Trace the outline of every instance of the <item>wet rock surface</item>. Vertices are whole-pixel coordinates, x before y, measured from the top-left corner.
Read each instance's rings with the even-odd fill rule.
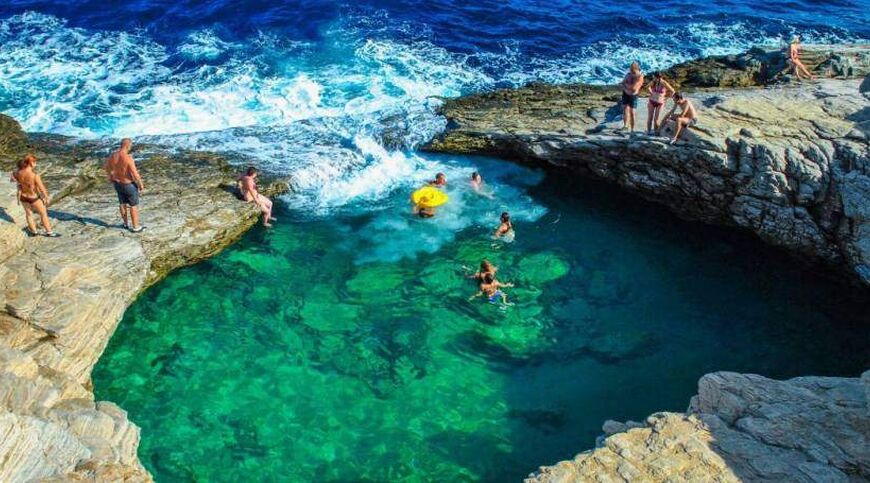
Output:
[[[666,123],[660,136],[621,131],[620,89],[614,87],[582,85],[559,86],[539,84],[464,97],[446,102],[441,110],[448,120],[448,130],[425,148],[432,151],[492,155],[543,166],[563,168],[591,177],[601,178],[668,207],[686,218],[751,230],[768,243],[784,247],[810,260],[837,267],[859,283],[870,285],[870,95],[859,93],[860,78],[847,78],[743,89],[695,89],[689,94],[699,112],[700,123],[688,131],[677,145],[669,145],[672,126]],[[744,71],[722,67],[724,59],[705,59],[671,69],[684,84],[744,86],[767,80],[767,76],[756,80]],[[870,47],[847,47],[843,52],[820,55],[811,64],[822,77],[835,59],[850,59],[851,69],[829,71],[865,74]],[[646,102],[638,110],[638,131],[646,129]],[[735,63],[749,56],[760,62],[761,54],[751,52],[730,60]],[[743,81],[728,80],[739,74]],[[768,70],[776,65],[760,63]]]
[[[803,377],[780,382],[759,376],[723,372],[708,374],[699,381],[699,394],[692,399],[687,413],[657,413],[648,417],[644,423],[607,421],[602,428],[606,436],[596,449],[579,454],[572,460],[542,468],[525,481],[533,482],[614,481],[784,481],[801,482],[824,481],[865,481],[870,478],[870,370],[859,378]]]
[[[238,201],[232,192],[235,175],[221,159],[204,153],[166,153],[147,147],[135,153],[147,189],[142,196],[142,220],[147,230],[137,235],[122,229],[115,195],[100,169],[108,146],[43,135],[25,136],[14,120],[0,116],[0,201],[0,413],[0,481],[25,481],[57,478],[108,481],[147,481],[151,479],[136,457],[140,431],[119,407],[109,402],[95,402],[89,376],[127,306],[137,294],[171,270],[206,258],[238,238],[259,219],[252,205]],[[15,188],[8,175],[17,157],[30,150],[39,158],[37,169],[54,198],[48,213],[60,238],[26,237],[23,208],[16,203]]]

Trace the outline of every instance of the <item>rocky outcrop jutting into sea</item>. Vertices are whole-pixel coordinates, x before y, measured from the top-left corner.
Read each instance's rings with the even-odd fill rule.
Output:
[[[777,381],[758,376],[723,372],[705,375],[699,382],[699,394],[692,399],[687,413],[655,413],[643,423],[607,421],[603,429],[611,434],[598,449],[579,454],[572,460],[543,468],[528,478],[527,482],[621,481],[643,482],[664,481],[708,481],[727,482],[750,481],[814,482],[865,481],[870,479],[870,370],[860,378],[806,377]]]
[[[870,46],[818,46],[804,50],[808,65],[825,79],[814,82],[779,84],[760,87],[759,83],[783,80],[781,53],[754,50],[742,55],[703,59],[674,67],[665,73],[689,93],[699,111],[700,124],[689,131],[680,145],[670,146],[667,138],[618,132],[621,121],[618,87],[533,84],[523,88],[502,90],[445,101],[442,111],[449,121],[448,130],[425,148],[433,151],[492,155],[525,162],[560,167],[614,183],[629,191],[666,205],[684,217],[751,230],[767,242],[846,270],[854,278],[870,286],[870,94],[858,92],[863,77],[870,72]],[[646,105],[639,108],[638,129],[646,129]]]
[[[226,163],[211,155],[192,153],[170,155],[154,150],[136,155],[147,159],[140,168],[149,190],[143,194],[143,217],[148,228],[136,236],[121,229],[115,196],[101,169],[102,160],[94,156],[106,146],[75,142],[61,137],[35,136],[28,139],[12,119],[0,115],[0,186],[0,481],[28,481],[52,478],[106,481],[144,481],[152,479],[137,460],[139,430],[122,409],[110,402],[95,402],[90,381],[91,372],[127,307],[143,289],[173,269],[203,259],[231,243],[256,222],[258,214],[251,205],[239,202],[225,187],[234,181]],[[15,185],[8,180],[13,160],[30,150],[39,158],[38,170],[55,197],[49,212],[61,239],[25,238],[23,209],[15,202]]]

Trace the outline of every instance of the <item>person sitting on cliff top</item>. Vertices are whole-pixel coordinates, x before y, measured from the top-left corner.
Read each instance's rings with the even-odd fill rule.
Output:
[[[660,125],[659,120],[662,109],[667,99],[675,94],[675,90],[664,78],[660,72],[655,72],[653,80],[646,86],[650,94],[648,104],[647,134],[652,135],[658,132]]]
[[[678,92],[673,95],[674,105],[666,117],[666,119],[674,121],[674,135],[669,144],[675,145],[683,131],[689,127],[696,126],[698,123],[697,111],[691,101],[686,98],[682,93]],[[675,114],[678,107],[682,110],[679,114]]]
[[[27,226],[27,234],[32,237],[37,235],[36,226],[33,214],[33,210],[38,214],[44,230],[47,237],[56,237],[61,236],[53,231],[47,213],[47,208],[51,200],[48,192],[40,176],[35,172],[36,158],[30,153],[17,162],[16,169],[12,174],[12,181],[17,182],[17,199],[24,209]]]
[[[119,203],[119,209],[124,228],[136,233],[141,232],[145,227],[140,225],[138,208],[140,193],[144,191],[144,186],[134,161],[129,153],[132,147],[132,140],[125,137],[121,142],[120,148],[108,157],[104,166],[108,181],[113,184]],[[128,208],[132,223],[132,227],[128,222]]]
[[[807,68],[800,59],[800,36],[795,36],[788,49],[787,56],[787,62],[792,68],[793,73],[799,80],[803,78],[812,79],[816,78]]]
[[[243,199],[248,202],[253,203],[260,209],[263,214],[263,226],[268,227],[272,226],[270,221],[278,221],[272,215],[273,202],[265,196],[259,193],[256,182],[258,175],[258,170],[252,166],[247,168],[246,174],[239,178],[239,186]]]
[[[644,76],[640,70],[639,62],[633,62],[630,66],[629,72],[626,74],[621,83],[622,91],[622,98],[621,103],[623,107],[623,130],[628,130],[633,131],[635,127],[636,110],[638,105],[638,97],[644,82]]]

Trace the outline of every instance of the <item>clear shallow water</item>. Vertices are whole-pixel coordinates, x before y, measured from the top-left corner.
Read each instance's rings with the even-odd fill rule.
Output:
[[[815,275],[793,268],[791,260],[744,237],[683,223],[647,204],[584,183],[561,181],[495,160],[437,158],[456,173],[478,167],[489,179],[496,201],[478,199],[455,180],[450,190],[452,207],[430,221],[409,217],[406,194],[391,196],[378,210],[346,208],[327,217],[282,208],[275,229],[251,231],[241,242],[211,260],[168,276],[131,306],[93,375],[97,398],[118,402],[143,429],[140,458],[160,481],[320,480],[515,481],[542,464],[551,463],[592,446],[604,419],[641,418],[656,410],[684,410],[700,375],[712,370],[735,370],[782,377],[810,374],[857,375],[869,365],[868,307],[849,300],[849,292]],[[518,285],[507,291],[515,306],[503,307],[466,299],[476,288],[463,274],[485,257],[500,266],[500,278]],[[501,208],[518,213],[516,242],[506,246],[488,238]]]

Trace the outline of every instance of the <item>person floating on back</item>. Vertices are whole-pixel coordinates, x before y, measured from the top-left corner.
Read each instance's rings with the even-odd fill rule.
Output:
[[[799,80],[803,78],[812,79],[816,78],[807,68],[800,59],[800,36],[795,36],[792,42],[789,46],[787,56],[787,62],[792,68],[793,73]]]
[[[675,144],[684,130],[689,127],[696,126],[698,123],[697,111],[691,101],[686,98],[682,93],[678,92],[673,95],[674,106],[665,118],[674,121],[674,134],[670,144]],[[675,114],[678,107],[682,110],[679,114]]]
[[[515,236],[515,234],[509,213],[503,212],[500,218],[500,224],[496,230],[493,234],[494,238],[503,238],[507,242],[512,242]]]
[[[38,214],[44,230],[47,237],[56,237],[61,236],[53,231],[47,213],[47,207],[51,201],[49,194],[40,176],[35,171],[36,159],[33,155],[29,154],[17,162],[17,168],[12,174],[12,180],[17,183],[17,199],[24,209],[28,236],[37,236],[36,226],[33,214],[33,210]]]
[[[627,129],[633,131],[635,127],[636,110],[638,105],[638,97],[644,81],[644,75],[641,73],[639,64],[635,61],[630,65],[630,69],[621,83],[622,91],[622,98],[621,103],[623,107],[623,130]]]
[[[242,196],[245,201],[253,203],[260,209],[263,214],[263,225],[266,227],[272,227],[270,221],[278,221],[272,215],[273,202],[265,196],[259,193],[256,183],[258,172],[256,168],[252,166],[247,168],[246,174],[239,178],[239,186]]]
[[[648,104],[647,133],[652,136],[658,132],[660,125],[659,120],[662,109],[667,99],[674,95],[675,91],[671,85],[664,79],[661,73],[658,72],[654,74],[654,78],[647,86],[650,94]]]
[[[104,166],[108,179],[113,185],[119,201],[119,209],[124,228],[137,234],[146,228],[140,224],[139,212],[138,208],[140,195],[145,189],[134,161],[130,153],[132,142],[130,138],[124,138],[121,142],[120,148],[109,156]]]

